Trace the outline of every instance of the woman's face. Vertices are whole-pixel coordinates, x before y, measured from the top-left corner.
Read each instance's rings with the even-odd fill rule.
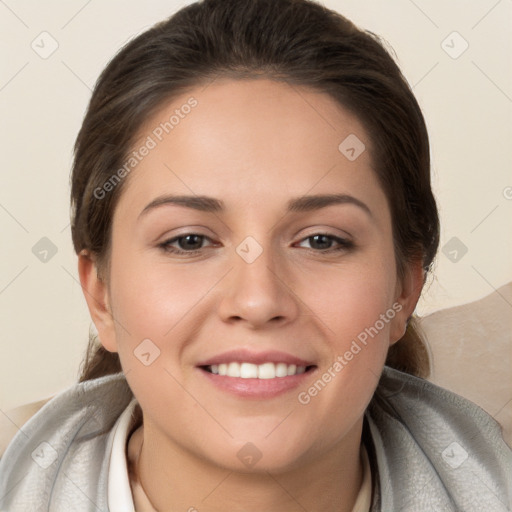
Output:
[[[418,287],[404,286],[397,280],[389,204],[372,168],[369,137],[358,120],[323,93],[264,79],[240,81],[223,79],[184,94],[153,116],[144,126],[134,147],[138,164],[131,170],[114,214],[109,286],[105,293],[114,321],[97,321],[101,341],[110,351],[118,351],[127,380],[144,412],[144,428],[174,449],[230,469],[276,470],[294,468],[350,444],[359,446],[363,414],[377,385],[389,345],[403,335],[406,319],[416,304]]]

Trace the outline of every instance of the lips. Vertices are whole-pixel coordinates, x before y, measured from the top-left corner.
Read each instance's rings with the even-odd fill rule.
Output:
[[[304,378],[318,367],[312,361],[290,354],[278,351],[255,352],[245,349],[239,349],[222,353],[201,362],[196,366],[211,384],[222,390],[245,398],[262,399],[272,398],[295,388],[302,382]]]
[[[249,363],[255,365],[262,365],[265,363],[272,363],[276,364],[283,363],[287,365],[303,366],[305,367],[314,365],[314,362],[283,352],[274,350],[257,352],[251,351],[247,349],[239,349],[229,351],[219,354],[201,362],[197,366],[203,367],[224,364],[228,364],[233,362],[244,363]]]

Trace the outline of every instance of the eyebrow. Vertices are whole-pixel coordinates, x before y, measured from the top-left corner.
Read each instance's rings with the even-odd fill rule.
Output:
[[[332,205],[345,204],[351,204],[358,207],[371,217],[373,217],[371,210],[364,202],[350,195],[344,194],[324,194],[320,195],[315,195],[303,196],[292,199],[287,203],[287,212],[305,212],[318,210]],[[222,213],[225,209],[224,201],[211,197],[206,196],[168,195],[158,197],[149,203],[141,212],[139,218],[145,215],[150,211],[164,205],[176,205],[211,213]]]

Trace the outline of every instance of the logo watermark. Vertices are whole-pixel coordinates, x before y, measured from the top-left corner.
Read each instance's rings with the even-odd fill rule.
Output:
[[[152,130],[151,134],[147,136],[144,142],[140,145],[138,149],[132,151],[127,158],[123,166],[120,168],[106,180],[102,186],[95,189],[93,194],[96,199],[101,200],[119,184],[163,139],[168,134],[190,113],[192,109],[198,105],[198,100],[191,96],[187,101],[178,108],[174,110],[174,114],[171,115],[168,120],[161,123]]]
[[[300,392],[298,396],[298,400],[300,404],[305,405],[310,404],[311,398],[318,395],[349,363],[358,354],[367,346],[369,336],[372,340],[395,316],[397,312],[400,312],[403,308],[402,304],[396,302],[385,313],[380,315],[379,319],[371,326],[359,333],[356,339],[352,340],[350,347],[343,355],[338,355],[332,365],[316,380],[314,384],[305,391]]]

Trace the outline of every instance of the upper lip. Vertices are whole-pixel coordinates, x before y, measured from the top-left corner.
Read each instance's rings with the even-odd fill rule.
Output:
[[[258,365],[270,362],[275,363],[284,363],[288,365],[307,366],[313,365],[313,363],[304,359],[298,357],[284,352],[274,350],[257,352],[251,351],[247,349],[235,349],[221,353],[199,363],[197,366],[209,366],[232,362],[246,362]]]

